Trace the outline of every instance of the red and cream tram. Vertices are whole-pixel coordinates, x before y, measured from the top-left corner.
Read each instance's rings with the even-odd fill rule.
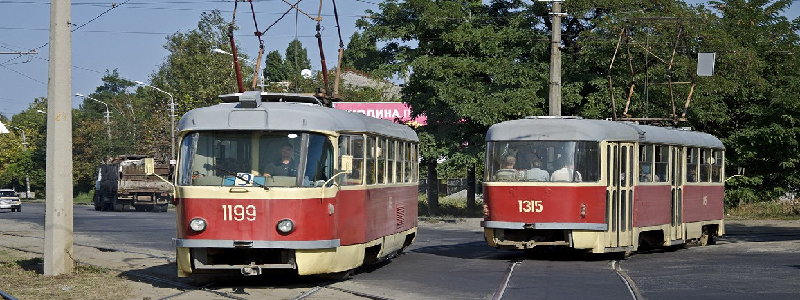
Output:
[[[492,125],[487,134],[486,175],[484,185],[484,237],[489,246],[505,249],[530,249],[541,246],[560,246],[587,250],[593,253],[632,252],[644,245],[653,247],[683,244],[695,240],[702,245],[711,243],[724,233],[723,209],[724,185],[724,147],[720,140],[708,134],[682,129],[640,125],[633,123],[583,119],[576,117],[529,117]]]
[[[190,110],[179,121],[180,145],[175,182],[177,225],[176,249],[179,276],[209,279],[224,274],[258,275],[268,269],[290,269],[301,275],[337,273],[353,269],[363,264],[378,261],[409,246],[415,238],[417,224],[418,136],[407,126],[323,106],[314,96],[247,92],[220,96],[228,103]]]

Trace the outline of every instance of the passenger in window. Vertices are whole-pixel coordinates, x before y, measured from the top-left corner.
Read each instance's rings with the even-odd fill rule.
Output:
[[[280,151],[281,157],[277,160],[273,162],[268,165],[266,171],[263,175],[266,176],[297,176],[297,165],[296,161],[294,161],[292,156],[293,152],[293,147],[290,143],[286,143],[281,146]]]
[[[640,165],[640,182],[652,182],[652,176],[651,172],[650,165]]]
[[[516,157],[512,156],[506,156],[500,169],[496,173],[494,178],[498,181],[512,181],[517,179],[518,172],[515,168],[516,161]]]
[[[531,181],[549,181],[550,175],[548,171],[541,169],[543,163],[538,159],[534,159],[532,164],[532,168],[525,172],[526,180]]]
[[[691,170],[690,168],[687,174],[687,182],[696,182],[697,180],[696,175],[696,171],[693,167]]]
[[[560,161],[561,168],[553,172],[551,176],[551,181],[573,181],[577,182],[582,181],[582,177],[580,173],[574,170],[574,164],[570,161]]]

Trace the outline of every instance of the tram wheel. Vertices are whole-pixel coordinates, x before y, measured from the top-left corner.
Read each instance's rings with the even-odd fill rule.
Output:
[[[711,232],[712,230],[708,227],[704,227],[702,231],[702,235],[701,236],[698,240],[698,244],[701,246],[705,246],[712,245],[716,244],[716,239],[715,235]]]

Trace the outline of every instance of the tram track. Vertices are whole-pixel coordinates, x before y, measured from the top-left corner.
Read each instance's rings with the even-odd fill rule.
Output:
[[[511,262],[508,267],[505,273],[503,280],[498,288],[492,296],[492,300],[501,300],[505,292],[508,287],[509,282],[516,266],[522,263],[523,259],[518,259],[518,260]]]
[[[638,288],[632,278],[621,268],[620,264],[620,260],[612,260],[612,268],[620,278],[626,285],[631,295],[634,300],[643,300],[645,299],[641,294]]]
[[[633,279],[621,267],[620,260],[616,259],[614,260],[610,260],[611,268],[625,285],[633,300],[645,300]],[[504,274],[503,279],[493,295],[491,299],[494,300],[501,300],[505,294],[515,270],[525,259],[523,258],[510,262]]]

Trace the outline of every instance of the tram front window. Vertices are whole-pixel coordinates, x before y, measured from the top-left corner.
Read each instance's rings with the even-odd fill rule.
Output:
[[[224,131],[205,131],[186,135],[181,144],[181,159],[179,163],[178,185],[187,186],[256,186],[279,187],[317,187],[322,185],[332,176],[333,166],[333,149],[327,136],[318,134],[282,132]]]
[[[569,141],[505,141],[501,142],[488,142],[487,147],[486,178],[487,182],[518,181],[592,182],[600,181],[600,169],[599,146],[598,142]]]

